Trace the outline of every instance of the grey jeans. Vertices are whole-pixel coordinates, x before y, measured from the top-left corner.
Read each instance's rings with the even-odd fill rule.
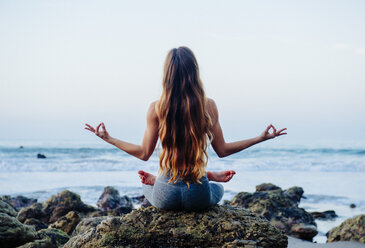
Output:
[[[168,210],[178,210],[197,211],[205,209],[218,203],[222,197],[224,192],[223,185],[216,183],[210,183],[207,177],[203,176],[199,181],[203,184],[194,183],[190,183],[190,187],[182,180],[177,181],[175,184],[168,182],[170,178],[168,175],[159,175],[156,179],[154,186],[142,184],[143,188],[143,192],[148,201],[155,207]]]

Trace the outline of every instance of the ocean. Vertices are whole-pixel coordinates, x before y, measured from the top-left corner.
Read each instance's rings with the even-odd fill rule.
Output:
[[[262,143],[226,158],[219,158],[210,147],[209,152],[209,160],[207,169],[214,171],[234,169],[237,173],[230,182],[224,184],[225,190],[224,200],[231,200],[236,193],[243,191],[251,192],[255,191],[255,186],[264,182],[270,182],[279,186],[284,189],[294,186],[303,186],[305,198],[301,201],[300,206],[311,212],[316,211],[335,210],[339,217],[330,221],[317,221],[319,234],[313,239],[321,244],[326,241],[325,233],[346,219],[365,212],[365,141],[288,141],[283,138]],[[70,190],[79,194],[84,202],[91,205],[95,205],[105,186],[113,186],[118,189],[121,195],[136,196],[143,194],[137,171],[142,169],[148,172],[157,173],[158,169],[158,153],[157,149],[147,162],[141,161],[98,139],[93,143],[83,141],[65,140],[41,140],[37,141],[5,140],[0,140],[0,195],[22,195],[44,201],[54,194],[66,189]],[[38,153],[44,154],[48,158],[42,159],[37,158]],[[349,208],[350,203],[356,204],[356,208]]]

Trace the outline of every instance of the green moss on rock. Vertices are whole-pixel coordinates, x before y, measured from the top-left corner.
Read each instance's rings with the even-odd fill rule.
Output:
[[[342,223],[338,226],[334,228],[329,231],[328,240],[328,242],[345,241],[354,241],[358,242],[365,243],[365,215],[363,214],[364,215],[359,215],[352,218],[348,219]]]
[[[135,210],[128,214],[122,217],[110,217],[106,218],[96,225],[90,225],[90,228],[83,228],[83,232],[79,232],[66,243],[64,248],[89,247],[223,247],[262,247],[279,248],[287,246],[287,236],[274,227],[265,219],[257,216],[244,209],[225,206],[216,206],[212,208],[201,212],[166,211],[151,207]]]

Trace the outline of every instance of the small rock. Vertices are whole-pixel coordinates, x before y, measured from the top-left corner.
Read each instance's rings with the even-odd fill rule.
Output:
[[[17,217],[18,220],[23,223],[28,219],[37,219],[44,223],[48,224],[48,221],[49,217],[43,210],[43,205],[40,203],[35,203],[31,205],[23,208],[18,212]]]
[[[16,217],[17,216],[17,212],[15,208],[9,203],[6,201],[0,199],[0,213],[3,213],[8,215],[12,217]]]
[[[79,235],[84,233],[88,230],[95,227],[99,224],[104,220],[111,217],[104,216],[102,217],[85,218],[80,221],[80,222],[76,227],[73,232],[72,235],[73,236]]]
[[[350,208],[356,208],[356,205],[353,203],[351,203],[350,206]]]
[[[121,213],[127,213],[131,212],[133,208],[133,204],[131,199],[127,196],[124,196],[120,197],[118,190],[110,186],[106,186],[104,190],[97,203],[97,205],[101,210],[108,211],[112,211],[114,210]]]
[[[66,233],[66,234],[71,235],[73,231],[77,225],[81,220],[81,217],[77,212],[73,211],[69,211],[65,216],[61,217],[55,222],[49,226],[49,228],[53,228],[61,230]]]
[[[148,207],[153,205],[146,199],[144,195],[140,195],[142,196],[132,197],[132,202],[133,200],[136,204],[140,204],[142,208],[143,207]]]
[[[314,219],[324,220],[328,220],[333,219],[339,216],[334,212],[336,211],[332,210],[326,210],[328,211],[320,212],[311,212],[312,215]]]
[[[364,215],[359,215],[352,218],[346,220],[338,226],[330,230],[328,236],[328,242],[347,241],[354,241],[358,242],[365,243],[365,215],[363,214]]]
[[[21,196],[12,197],[8,195],[3,195],[1,198],[1,199],[6,201],[12,205],[13,207],[19,211],[21,208],[29,206],[32,204],[37,202],[37,199],[32,198],[28,198],[24,196],[19,195]]]
[[[25,147],[23,146],[19,146],[19,149],[23,149]]]
[[[44,154],[38,153],[37,156],[38,159],[45,159],[46,157]]]
[[[261,184],[256,186],[256,191],[266,191],[277,190],[281,190],[281,188],[271,183],[263,183]]]
[[[40,231],[39,230],[48,228],[48,226],[39,220],[34,218],[29,218],[24,221],[24,224],[29,225],[34,227],[36,231]]]

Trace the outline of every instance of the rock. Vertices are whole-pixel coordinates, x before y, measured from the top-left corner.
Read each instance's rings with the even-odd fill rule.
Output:
[[[336,211],[332,210],[326,210],[328,211],[320,212],[311,212],[312,215],[314,219],[324,220],[328,220],[333,219],[339,216],[334,212]]]
[[[281,188],[277,186],[270,183],[264,183],[256,186],[256,191],[266,191],[277,190],[281,190]]]
[[[37,202],[37,199],[24,197],[25,196],[20,196],[12,197],[7,195],[3,195],[2,198],[2,200],[6,201],[10,204],[18,211],[22,208],[25,207],[29,206],[32,204]]]
[[[356,205],[353,203],[351,203],[350,206],[350,208],[356,208]]]
[[[55,228],[63,231],[69,235],[71,235],[73,231],[77,225],[81,220],[81,216],[76,212],[74,211],[70,211],[64,216],[60,218],[54,223],[49,226],[51,228]]]
[[[34,225],[37,230],[44,229],[44,225],[52,224],[51,227],[60,229],[69,234],[71,234],[76,225],[80,222],[81,218],[92,212],[98,211],[97,209],[91,206],[86,205],[81,201],[80,196],[72,192],[65,190],[58,194],[53,196],[44,203],[35,203],[30,206],[21,209],[18,214],[17,217],[18,220],[23,223],[28,223]]]
[[[34,227],[36,231],[40,231],[39,230],[48,228],[48,226],[39,220],[37,219],[31,218],[24,220],[24,224],[29,225]]]
[[[365,243],[365,215],[363,214],[362,214],[346,220],[338,226],[334,228],[329,231],[328,240],[328,242],[345,241],[354,241],[358,242]]]
[[[127,196],[120,197],[118,190],[110,186],[108,186],[104,188],[104,190],[97,203],[97,205],[100,209],[105,211],[116,210],[116,213],[128,213],[132,211],[133,207],[132,200]],[[119,211],[116,209],[120,209]]]
[[[56,229],[49,228],[47,229],[41,230],[37,232],[37,239],[18,248],[57,248],[62,247],[62,245],[66,243],[69,239],[69,238],[63,231]]]
[[[43,205],[43,210],[49,217],[48,223],[54,222],[59,218],[66,214],[70,211],[77,211],[81,213],[86,213],[90,212],[95,211],[95,208],[87,205],[82,202],[80,196],[77,194],[67,190],[65,190],[47,200]]]
[[[6,201],[0,199],[0,213],[3,213],[8,215],[12,217],[16,217],[17,216],[17,212],[15,208],[9,203]]]
[[[0,214],[0,247],[3,248],[12,247],[16,247],[30,241],[34,240],[36,236],[36,232],[34,227],[25,225],[21,223],[14,217],[8,215],[2,212]]]
[[[291,198],[294,205],[298,205],[304,193],[304,192],[303,188],[295,186],[284,191],[284,195],[285,194]]]
[[[287,234],[302,239],[312,241],[312,238],[318,233],[314,219],[311,214],[307,212],[302,208],[297,207],[304,192],[302,188],[298,187],[293,187],[284,191],[280,188],[271,184],[261,184],[256,187],[260,190],[253,193],[244,192],[238,193],[228,205],[236,206],[245,208],[268,219],[273,225],[283,231]]]
[[[210,209],[200,212],[193,212],[171,211],[161,210],[153,207],[141,208],[121,217],[107,217],[99,223],[100,219],[96,220],[95,222],[88,220],[90,224],[87,229],[83,228],[83,233],[76,232],[77,226],[75,230],[75,235],[64,246],[64,248],[91,247],[146,247],[146,243],[150,247],[244,247],[265,247],[276,248],[287,247],[287,236],[283,233],[271,225],[268,221],[263,218],[253,214],[244,209],[218,205]]]
[[[35,203],[27,207],[21,209],[18,213],[17,218],[20,222],[24,223],[27,219],[35,219],[39,220],[44,223],[48,224],[49,217],[43,210],[43,205],[40,203]]]
[[[19,149],[23,149],[25,147],[23,146],[19,146]]]
[[[38,159],[45,159],[46,157],[44,154],[38,153],[37,156]]]
[[[142,196],[132,197],[132,202],[133,200],[136,204],[140,204],[141,207],[148,207],[153,205],[146,199],[144,195],[140,195]]]
[[[82,234],[91,229],[94,228],[104,220],[111,217],[104,216],[103,217],[99,217],[87,218],[82,219],[81,221],[76,227],[72,234],[72,236],[74,236]]]

